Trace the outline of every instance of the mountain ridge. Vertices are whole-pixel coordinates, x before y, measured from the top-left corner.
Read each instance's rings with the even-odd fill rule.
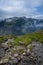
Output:
[[[43,30],[43,19],[36,19],[23,17],[13,17],[11,18],[7,18],[3,20],[0,20],[0,35],[11,34],[17,35],[21,35],[33,32]]]

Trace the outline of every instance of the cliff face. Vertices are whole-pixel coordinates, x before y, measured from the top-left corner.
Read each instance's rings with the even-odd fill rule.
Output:
[[[7,34],[11,34],[20,35],[29,33],[34,32],[39,30],[43,30],[43,19],[39,20],[41,19],[35,19],[23,17],[12,17],[14,18],[10,18],[3,20],[0,21],[0,34],[2,35]]]

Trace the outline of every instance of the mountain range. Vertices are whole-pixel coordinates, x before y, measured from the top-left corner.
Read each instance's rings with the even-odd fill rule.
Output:
[[[36,19],[23,17],[11,17],[13,18],[8,18],[1,20],[0,21],[0,35],[11,34],[17,35],[21,35],[31,33],[37,31],[43,30],[43,19]]]

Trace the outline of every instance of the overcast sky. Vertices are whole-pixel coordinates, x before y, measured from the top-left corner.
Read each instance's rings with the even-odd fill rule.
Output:
[[[43,18],[43,0],[0,0],[0,18],[12,17],[13,15],[14,17],[17,16],[15,17],[22,16],[30,17],[37,18]]]

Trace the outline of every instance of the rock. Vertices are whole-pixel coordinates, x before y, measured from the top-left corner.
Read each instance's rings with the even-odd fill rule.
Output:
[[[9,63],[11,65],[16,65],[18,63],[18,59],[14,58],[10,60]]]
[[[26,52],[26,48],[23,46],[18,46],[17,45],[16,50],[18,53],[19,54],[24,54],[22,53]]]
[[[15,52],[14,57],[18,57],[18,53],[16,53]]]
[[[0,48],[0,59],[4,57],[5,55],[5,50],[2,48]]]
[[[30,51],[30,49],[27,49],[27,53],[31,52]]]
[[[23,59],[23,55],[21,55],[20,58]]]
[[[28,50],[29,48],[32,44],[29,44],[27,47]]]
[[[33,58],[29,58],[26,56],[24,57],[23,58],[20,63],[19,65],[36,65],[35,60],[34,62]]]
[[[13,53],[9,52],[8,54],[11,55]]]
[[[8,62],[10,60],[8,59],[1,59],[0,62],[0,64],[3,64]]]
[[[20,45],[24,45],[24,42],[20,41],[19,42]]]
[[[18,62],[22,59],[20,57],[17,57],[18,61]]]
[[[26,48],[23,46],[18,46],[17,45],[16,50],[21,50],[26,51]]]
[[[24,56],[27,54],[24,52],[23,55]]]
[[[30,49],[27,49],[26,54],[26,56],[30,56],[31,54]]]
[[[2,45],[1,45],[4,50],[5,48],[5,52],[9,47],[7,43],[2,43]]]
[[[16,46],[15,48],[13,47],[10,48],[10,47],[8,47],[8,45],[6,44],[5,43],[1,45],[1,47],[0,47],[0,65],[43,65],[43,45],[38,43],[38,42],[32,42],[33,43],[27,46],[27,48],[24,47],[24,45]],[[32,51],[30,51],[30,47],[33,46]],[[6,52],[5,49],[7,49]],[[6,45],[4,46],[4,45]],[[6,46],[6,47],[5,47]],[[8,48],[8,49],[7,48]]]

